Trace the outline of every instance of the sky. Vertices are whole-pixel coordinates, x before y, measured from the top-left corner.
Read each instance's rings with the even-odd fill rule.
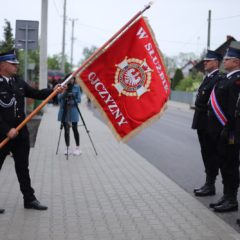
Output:
[[[161,51],[166,55],[170,57],[176,56],[180,53],[194,53],[199,56],[207,46],[208,16],[209,9],[211,11],[212,18],[211,25],[211,32],[210,49],[214,50],[226,40],[226,36],[230,35],[240,41],[240,32],[239,28],[240,18],[240,0],[156,0],[150,9],[146,11],[143,15],[147,17],[152,28]],[[75,38],[73,46],[74,52],[73,61],[76,65],[82,57],[83,48],[94,46],[100,47],[138,12],[144,8],[149,2],[145,0],[89,0],[85,1],[79,0],[66,0],[66,11],[67,15],[66,28],[66,39],[65,52],[68,56],[70,62],[71,49],[72,19],[76,19],[75,21],[74,36]],[[6,4],[6,0],[0,0],[1,7],[0,30],[0,40],[3,40],[3,28],[5,24],[4,19],[10,21],[15,37],[15,28],[16,20],[29,20],[38,21],[41,25],[41,8],[42,0],[13,0]],[[64,0],[48,0],[48,55],[60,54],[62,50],[63,18],[63,6]]]

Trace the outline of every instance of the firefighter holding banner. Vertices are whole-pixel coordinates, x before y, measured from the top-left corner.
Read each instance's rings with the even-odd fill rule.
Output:
[[[209,110],[209,129],[211,133],[210,137],[215,141],[219,157],[219,165],[223,181],[223,196],[215,203],[210,203],[210,207],[214,209],[217,212],[223,212],[238,211],[238,206],[237,195],[239,184],[239,144],[236,140],[236,106],[240,90],[240,49],[230,47],[227,52],[223,60],[224,68],[227,73],[225,77],[219,80],[213,89],[210,97]]]
[[[195,110],[192,124],[192,128],[197,130],[197,133],[200,145],[202,157],[205,169],[206,179],[205,183],[202,187],[193,189],[196,196],[206,196],[215,195],[215,180],[218,173],[218,168],[216,151],[214,151],[215,145],[209,137],[208,129],[208,125],[207,106],[211,92],[219,77],[219,66],[222,59],[222,55],[214,51],[208,51],[204,59],[204,69],[207,74],[204,78],[198,90],[195,103]]]
[[[31,186],[31,182],[28,165],[29,165],[29,153],[30,149],[29,134],[26,124],[19,132],[16,128],[25,118],[24,105],[24,98],[28,97],[36,99],[44,99],[50,95],[53,91],[49,89],[38,90],[33,88],[20,78],[16,76],[19,64],[19,62],[16,57],[14,50],[0,54],[0,140],[4,140],[7,136],[10,140],[5,146],[0,149],[0,170],[7,155],[11,152],[15,163],[15,169],[23,196],[24,200],[24,208],[40,210],[45,210],[48,208],[41,204],[36,198],[34,194],[34,190]],[[56,86],[56,91],[63,91],[65,88]],[[4,213],[4,209],[0,209],[0,213]]]

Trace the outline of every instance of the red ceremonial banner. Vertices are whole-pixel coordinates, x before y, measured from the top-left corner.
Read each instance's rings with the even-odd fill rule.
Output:
[[[125,141],[142,129],[155,119],[159,118],[164,109],[170,93],[170,85],[161,54],[153,35],[153,32],[145,19],[141,17],[133,24],[107,48],[80,72],[78,81],[91,100],[95,101],[100,109],[104,114],[118,139]]]

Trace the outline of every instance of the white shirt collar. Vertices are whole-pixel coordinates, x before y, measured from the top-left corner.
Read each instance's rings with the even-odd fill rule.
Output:
[[[3,75],[2,76],[7,82],[8,84],[9,80],[9,77],[7,77]]]
[[[208,76],[207,77],[211,76],[212,74],[219,70],[220,69],[216,69],[214,70],[206,75]]]
[[[227,79],[228,78],[232,75],[237,72],[240,72],[240,69],[236,70],[235,70],[231,72],[230,71],[227,75]]]

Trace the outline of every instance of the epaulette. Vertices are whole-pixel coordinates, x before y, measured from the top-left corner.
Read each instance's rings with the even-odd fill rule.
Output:
[[[234,74],[229,77],[229,79],[235,79],[233,80],[238,79],[240,78],[240,73],[236,73],[238,74]]]
[[[217,81],[219,81],[226,78],[226,73],[220,72],[216,75]]]
[[[219,78],[225,78],[226,77],[226,73],[220,72],[219,71],[219,75],[218,73]]]
[[[240,84],[240,73],[238,73],[238,74],[234,76],[234,83],[239,86]]]

